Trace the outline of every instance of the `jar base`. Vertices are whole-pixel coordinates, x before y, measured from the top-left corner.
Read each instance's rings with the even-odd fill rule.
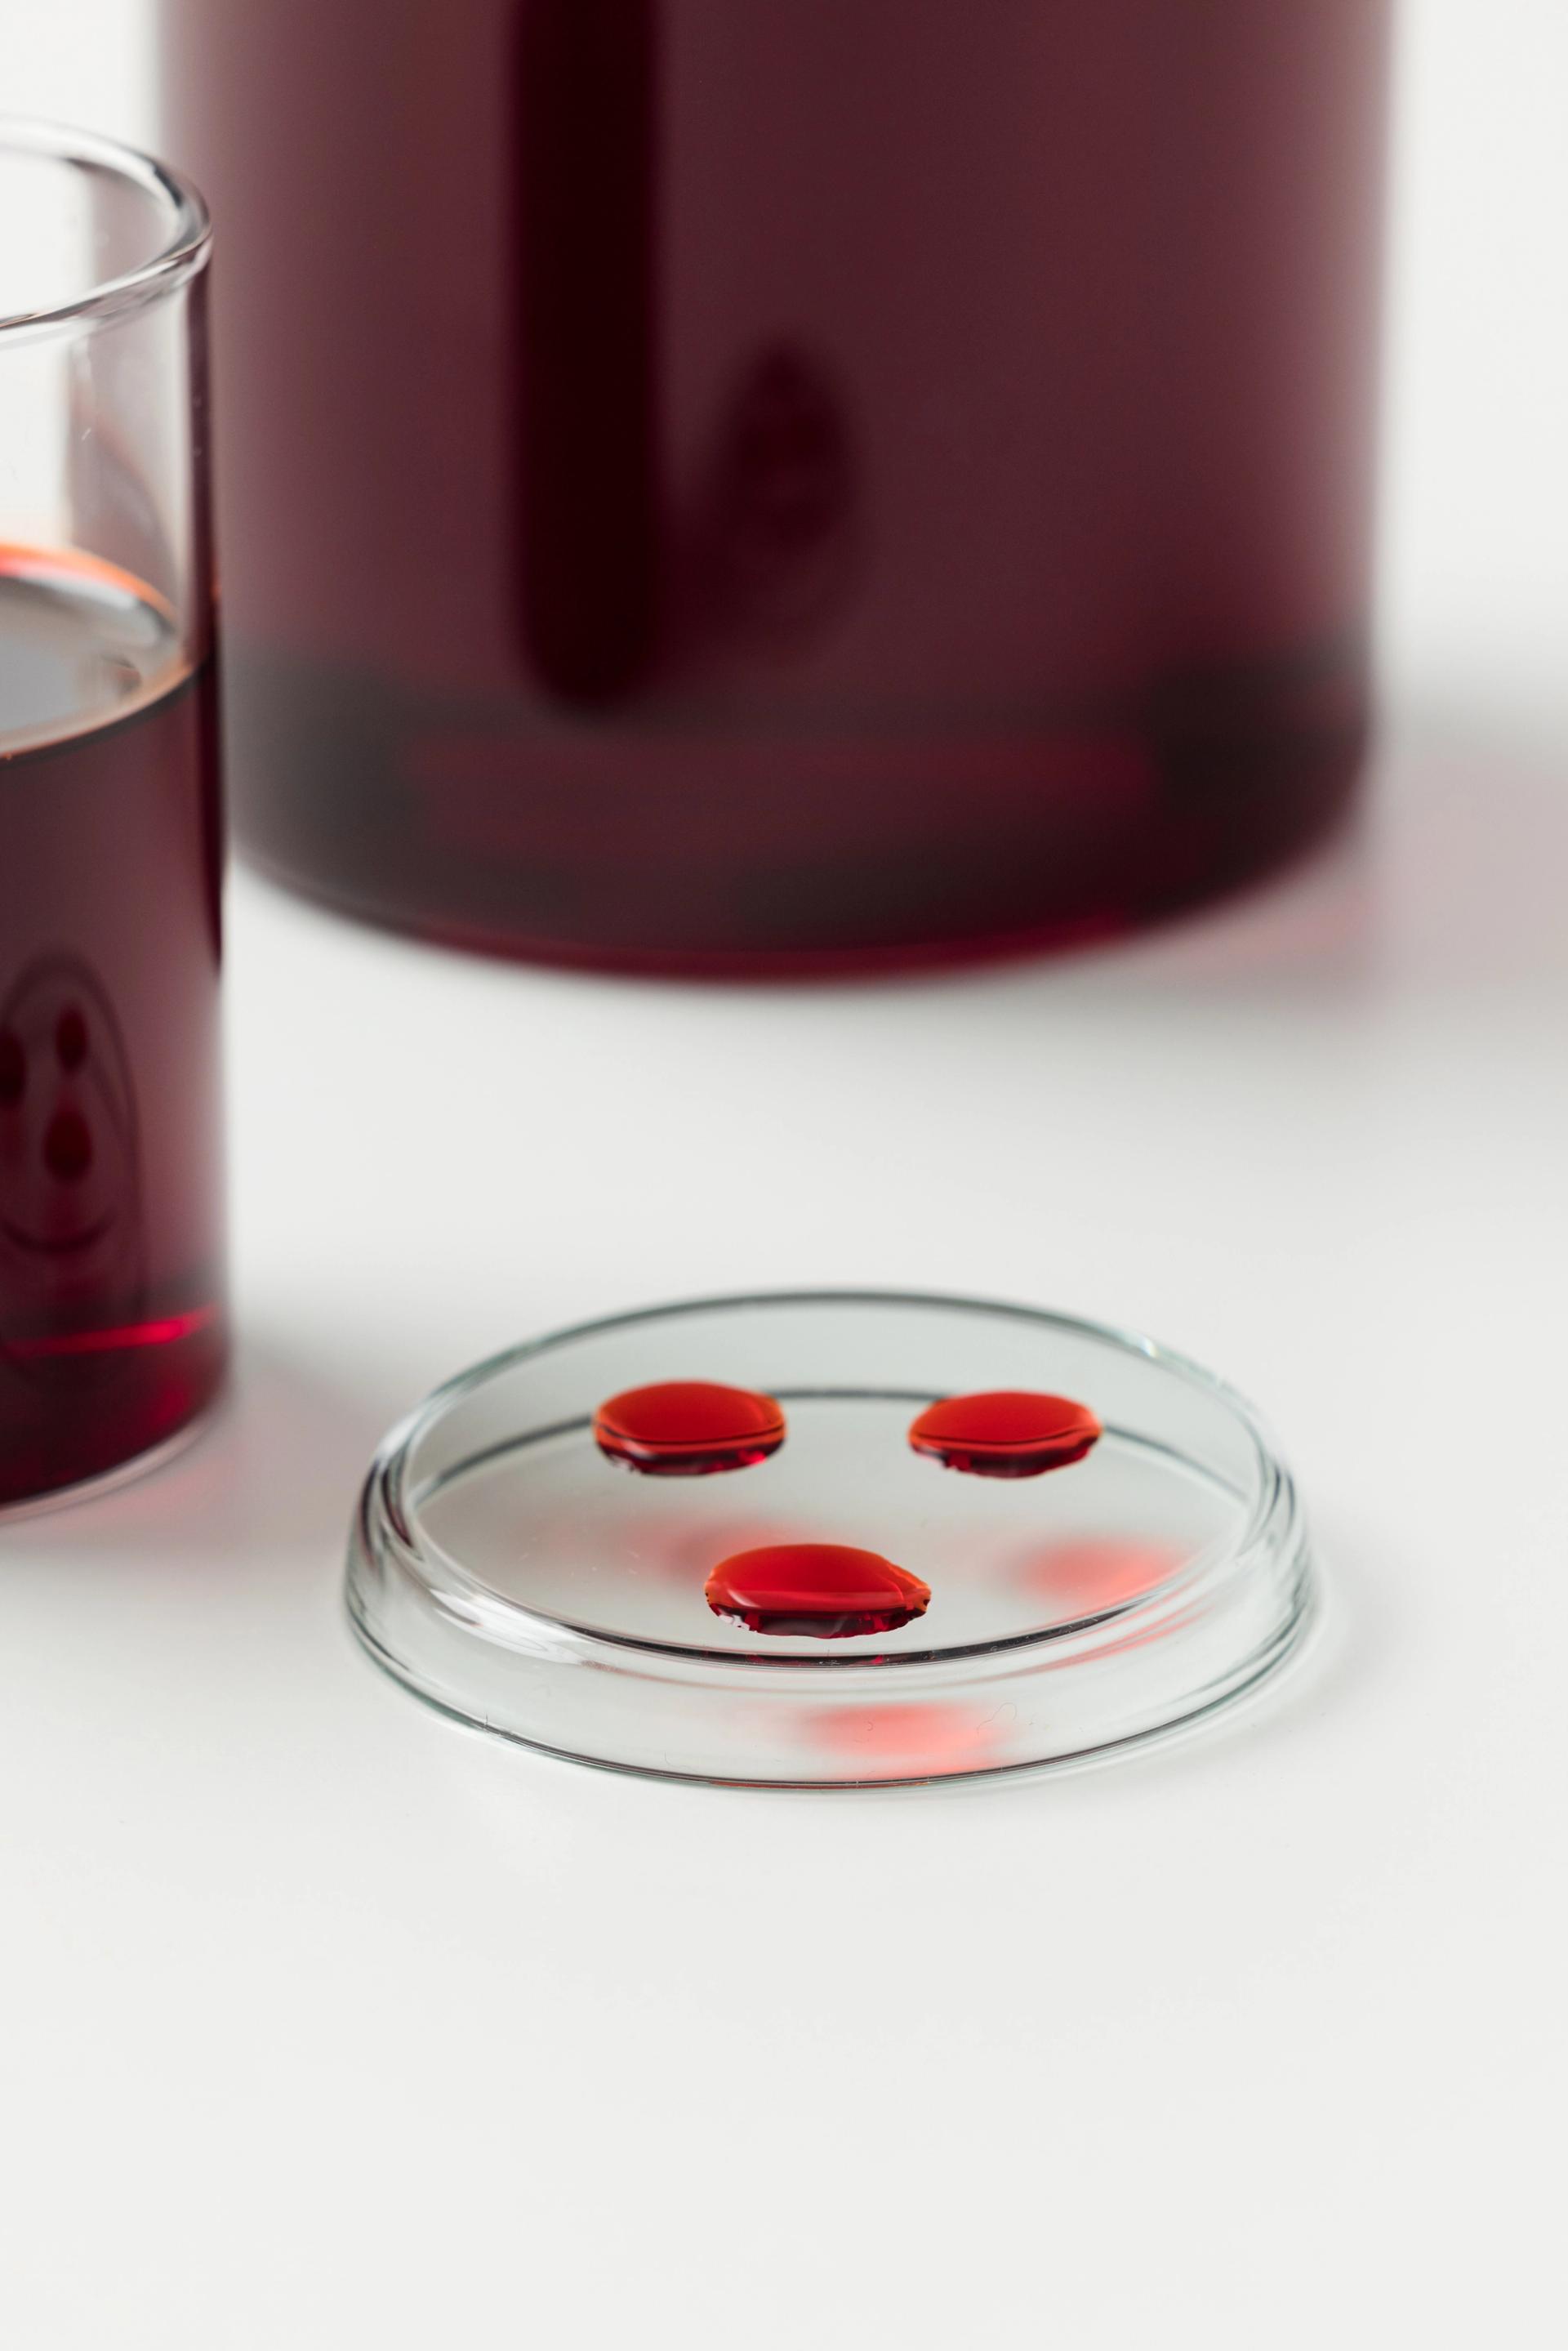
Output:
[[[1369,734],[1366,664],[1358,641],[1289,660],[1175,682],[1123,705],[920,726],[907,716],[826,730],[723,735],[670,707],[629,722],[567,722],[421,696],[371,676],[271,655],[234,663],[234,800],[241,849],[270,879],[352,917],[472,952],[555,965],[694,978],[834,977],[1071,949],[1132,932],[1267,875],[1324,835],[1353,802]]]

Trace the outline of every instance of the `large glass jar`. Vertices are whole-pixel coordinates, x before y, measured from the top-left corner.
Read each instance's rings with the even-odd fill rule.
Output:
[[[651,967],[767,969],[908,958],[1110,933],[1257,872],[1315,832],[1347,797],[1364,743],[1386,0],[269,0],[255,7],[164,0],[170,141],[209,189],[224,238],[219,307],[223,528],[239,827],[252,857],[301,888],[374,920],[517,953]]]

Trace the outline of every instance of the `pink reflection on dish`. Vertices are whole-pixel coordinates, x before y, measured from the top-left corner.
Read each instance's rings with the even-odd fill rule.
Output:
[[[612,1514],[566,1514],[550,1527],[550,1556],[587,1572],[598,1567],[607,1549],[631,1573],[691,1595],[700,1617],[708,1617],[702,1589],[719,1559],[733,1559],[737,1552],[756,1552],[771,1542],[798,1542],[800,1519],[779,1519],[763,1511],[670,1511],[618,1505]]]
[[[800,1520],[755,1513],[737,1512],[687,1520],[672,1525],[649,1517],[639,1542],[651,1569],[660,1579],[688,1589],[700,1607],[705,1609],[704,1585],[716,1562],[749,1552],[800,1540]]]
[[[849,1712],[815,1708],[800,1718],[801,1737],[819,1755],[830,1755],[844,1767],[845,1776],[871,1781],[914,1776],[951,1776],[998,1766],[1008,1761],[1001,1735],[1012,1719],[1012,1708],[1005,1708],[982,1715],[962,1706],[913,1703],[873,1705]]]
[[[1075,1536],[1034,1548],[1023,1561],[1016,1580],[1022,1589],[1049,1603],[1054,1622],[1065,1622],[1104,1614],[1138,1600],[1174,1575],[1184,1564],[1188,1554],[1179,1547],[1139,1537]]]

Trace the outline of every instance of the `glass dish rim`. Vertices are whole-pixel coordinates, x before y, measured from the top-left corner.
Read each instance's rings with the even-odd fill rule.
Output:
[[[701,1673],[753,1673],[790,1678],[873,1670],[881,1676],[1036,1650],[1060,1655],[1096,1646],[1107,1628],[1152,1624],[1184,1600],[1189,1585],[1246,1573],[1261,1553],[1287,1546],[1303,1516],[1294,1483],[1256,1408],[1238,1390],[1191,1359],[1139,1332],[1061,1311],[957,1293],[860,1289],[813,1288],[722,1293],[652,1305],[567,1325],[499,1352],[438,1386],[382,1439],[361,1490],[355,1516],[355,1548],[369,1560],[389,1542],[402,1568],[437,1605],[460,1598],[472,1631],[509,1646],[648,1659]],[[762,1653],[655,1640],[529,1609],[479,1578],[411,1524],[405,1474],[414,1443],[475,1391],[523,1364],[577,1342],[685,1315],[797,1306],[888,1308],[992,1314],[1135,1353],[1224,1407],[1243,1428],[1251,1448],[1256,1476],[1256,1498],[1246,1525],[1220,1558],[1199,1559],[1148,1592],[1089,1615],[982,1642],[880,1653]]]

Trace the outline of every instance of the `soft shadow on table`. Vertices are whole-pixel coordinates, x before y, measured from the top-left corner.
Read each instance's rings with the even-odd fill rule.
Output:
[[[1563,919],[1563,876],[1568,872],[1568,728],[1511,742],[1489,740],[1483,730],[1435,716],[1413,722],[1389,758],[1382,854],[1386,915],[1400,969],[1409,980],[1451,992],[1549,994],[1568,984],[1568,925]]]
[[[1568,741],[1493,738],[1479,726],[1434,711],[1413,713],[1388,733],[1373,763],[1360,808],[1328,841],[1278,876],[1154,929],[1068,956],[980,968],[954,976],[942,989],[922,981],[954,1031],[973,1019],[981,995],[986,1022],[1033,1019],[1061,1001],[1084,1008],[1146,1004],[1153,1017],[1233,1004],[1256,1019],[1308,1002],[1334,1019],[1410,986],[1456,992],[1558,987],[1568,982],[1568,927],[1561,914],[1563,877],[1568,871]]]
[[[96,1500],[23,1520],[5,1530],[0,1565],[23,1557],[47,1558],[51,1569],[155,1560],[162,1573],[223,1578],[229,1589],[251,1577],[265,1577],[270,1585],[337,1573],[360,1482],[380,1437],[408,1404],[407,1374],[395,1364],[358,1368],[352,1386],[265,1336],[242,1342],[231,1392],[189,1448],[161,1468]]]

